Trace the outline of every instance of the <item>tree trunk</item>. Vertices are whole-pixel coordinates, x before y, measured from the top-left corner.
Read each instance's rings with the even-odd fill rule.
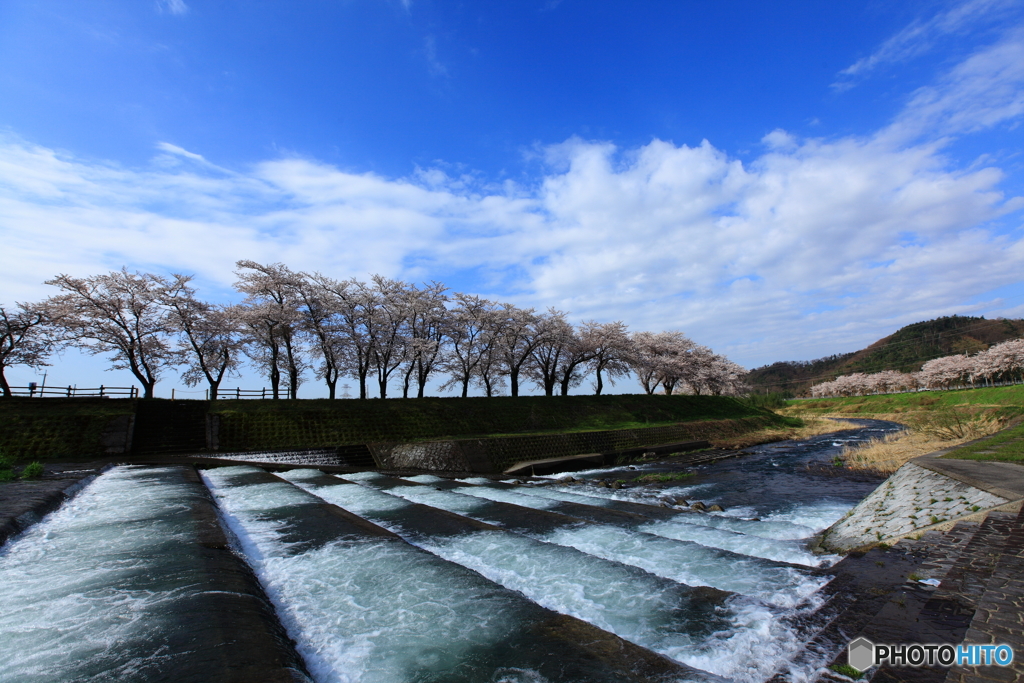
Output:
[[[602,376],[600,366],[596,371],[596,379],[597,379],[595,395],[601,395],[603,386]]]
[[[512,397],[518,397],[519,393],[519,366],[514,368],[510,369],[510,393]]]
[[[403,398],[408,398],[409,389],[411,384],[411,377],[414,369],[414,365],[410,363],[410,368],[406,372],[403,379]]]
[[[9,398],[13,396],[9,383],[4,374],[4,367],[0,365],[0,388],[2,388],[2,397]]]
[[[417,392],[417,398],[423,398],[425,393],[425,386],[430,372],[425,371],[422,361],[418,361],[417,378],[418,387]]]

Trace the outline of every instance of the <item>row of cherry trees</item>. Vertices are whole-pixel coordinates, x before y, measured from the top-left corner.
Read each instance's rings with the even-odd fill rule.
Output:
[[[62,347],[76,347],[94,354],[111,354],[112,369],[128,369],[143,386],[145,397],[152,397],[155,384],[167,372],[178,368],[189,387],[205,383],[214,399],[224,378],[235,375],[246,360],[268,379],[275,399],[283,395],[293,398],[310,371],[327,386],[331,399],[342,376],[356,379],[362,399],[372,381],[383,399],[396,384],[404,397],[423,396],[429,380],[467,396],[472,386],[493,397],[507,390],[517,397],[524,382],[535,384],[547,395],[566,395],[592,374],[597,395],[610,382],[634,372],[647,393],[739,394],[744,391],[742,368],[678,332],[629,332],[623,322],[570,324],[563,312],[551,309],[543,313],[448,290],[438,282],[420,286],[375,275],[369,283],[292,271],[284,265],[239,261],[236,287],[244,300],[228,306],[200,300],[189,276],[120,271],[84,278],[61,275],[46,282],[60,291],[44,301],[0,312],[0,382],[5,396],[12,394],[2,370],[12,365],[45,366],[51,353]]]
[[[854,396],[926,389],[944,389],[1002,382],[1024,382],[1024,339],[1016,339],[1000,343],[974,355],[959,354],[937,358],[924,363],[920,371],[915,373],[905,373],[889,370],[871,374],[857,373],[841,376],[832,381],[818,384],[811,388],[812,397]]]

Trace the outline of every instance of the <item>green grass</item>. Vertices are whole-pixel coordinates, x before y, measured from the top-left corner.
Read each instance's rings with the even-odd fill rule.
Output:
[[[828,667],[832,670],[842,675],[855,680],[863,678],[864,673],[847,664],[835,664]]]
[[[43,466],[40,462],[36,461],[24,467],[20,475],[20,479],[31,479],[41,476],[44,470]]]
[[[975,443],[958,448],[942,457],[952,459],[1011,462],[1024,464],[1024,424],[1001,431],[990,437]]]
[[[984,410],[996,417],[1011,418],[1024,415],[1024,385],[971,389],[948,391],[932,391],[857,397],[815,399],[788,401],[787,412],[803,415],[814,415],[841,413],[849,416],[928,411],[956,406],[969,406]]]
[[[673,473],[651,474],[643,475],[637,478],[635,481],[649,483],[657,482],[661,483],[682,480],[695,475],[693,472],[680,472],[678,473]]]

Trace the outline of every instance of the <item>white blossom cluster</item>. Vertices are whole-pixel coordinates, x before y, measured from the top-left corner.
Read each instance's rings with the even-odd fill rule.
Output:
[[[917,373],[906,373],[890,370],[869,374],[861,373],[839,376],[834,380],[817,384],[810,389],[812,397],[856,396],[928,389],[947,389],[1005,382],[1024,382],[1024,339],[1014,339],[997,344],[974,355],[959,354],[936,358],[925,363]]]

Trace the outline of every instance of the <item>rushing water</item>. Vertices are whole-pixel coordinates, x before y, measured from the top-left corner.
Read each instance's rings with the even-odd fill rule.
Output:
[[[201,486],[182,477],[187,468],[118,467],[98,477],[71,501],[4,547],[0,555],[0,680],[22,683],[34,681],[154,680],[190,654],[180,646],[183,626],[202,602],[207,577],[191,511],[195,498],[205,496]]]
[[[254,571],[317,682],[522,681],[710,680],[700,670],[738,681],[764,681],[787,664],[814,633],[825,567],[835,559],[809,554],[805,540],[838,519],[877,485],[877,478],[850,476],[825,467],[844,442],[862,440],[897,427],[868,420],[860,431],[746,449],[748,455],[696,467],[651,463],[594,470],[549,477],[547,485],[502,483],[482,478],[453,481],[428,475],[397,479],[367,472],[341,479],[306,468],[276,476],[250,465],[208,469],[203,476],[242,555]],[[0,550],[0,643],[0,681],[143,680],[182,653],[167,645],[180,635],[205,587],[192,503],[206,492],[180,468],[118,467],[97,478],[73,500]],[[613,643],[616,636],[685,665],[663,679],[635,673],[662,660]],[[675,483],[612,489],[597,483],[655,473],[687,474]],[[697,513],[674,504],[683,500],[723,505],[724,513]],[[617,650],[620,669],[601,652]]]

